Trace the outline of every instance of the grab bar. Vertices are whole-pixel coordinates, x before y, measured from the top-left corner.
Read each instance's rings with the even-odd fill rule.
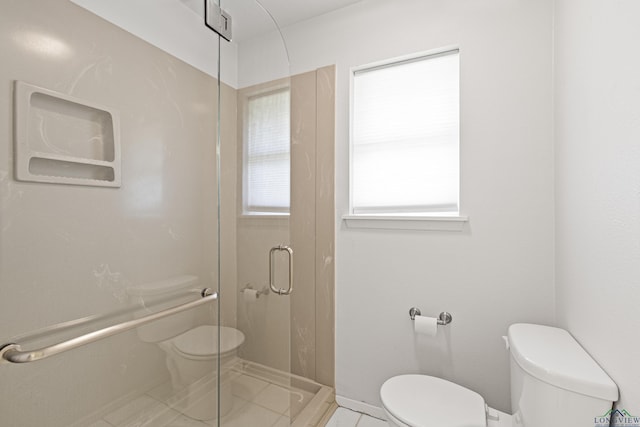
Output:
[[[165,317],[205,304],[218,298],[218,294],[214,292],[209,288],[206,288],[201,291],[201,299],[170,308],[141,318],[127,321],[76,337],[69,340],[46,347],[34,350],[27,351],[23,351],[19,344],[13,343],[6,344],[0,347],[0,363],[26,363],[44,359],[54,355],[74,349],[120,333]]]

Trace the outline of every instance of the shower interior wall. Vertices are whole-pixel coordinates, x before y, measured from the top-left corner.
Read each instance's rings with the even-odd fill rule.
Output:
[[[0,100],[0,332],[3,341],[65,321],[128,308],[128,287],[182,275],[199,276],[200,286],[217,286],[216,222],[217,212],[215,145],[217,130],[217,82],[212,77],[116,27],[68,1],[11,0],[3,2],[0,17]],[[30,425],[69,426],[118,399],[127,399],[169,379],[163,353],[156,345],[140,342],[134,330],[43,361],[22,365],[0,365],[0,425]],[[122,186],[114,188],[21,182],[14,180],[13,140],[14,132],[13,87],[16,79],[90,102],[112,107],[119,112],[122,153]],[[234,254],[235,229],[222,229],[223,237],[232,247],[222,255],[222,293],[233,309],[223,310],[225,324],[235,324],[235,256],[227,257],[227,253]],[[223,120],[228,113],[230,125],[222,128],[223,138],[235,140],[235,89],[223,85]],[[53,152],[64,154],[65,147],[47,133],[47,122],[42,123],[40,136]],[[56,334],[29,345],[48,344],[77,334],[77,329],[64,335]],[[213,307],[200,310],[201,321],[213,324],[217,316]],[[235,212],[222,209],[222,220]],[[223,193],[223,206],[233,206],[225,198]]]
[[[335,319],[334,286],[335,275],[334,190],[335,68],[321,64],[290,78],[289,60],[280,32],[274,31],[258,36],[270,49],[246,52],[243,48],[246,41],[220,44],[221,78],[224,83],[222,121],[221,240],[222,244],[221,259],[224,294],[222,300],[222,324],[236,325],[248,336],[240,354],[248,359],[300,375],[333,386],[335,373]],[[292,83],[294,97],[292,104],[292,190],[293,197],[291,221],[283,219],[249,217],[242,215],[241,198],[241,179],[242,115],[235,116],[236,108],[240,111],[243,94],[252,91],[258,86],[270,86],[283,77]],[[120,27],[211,75],[217,75],[217,66],[207,58],[218,50],[214,33],[203,29],[200,18],[178,2],[164,2],[149,13],[138,3],[132,4],[126,0],[104,2],[88,0],[72,0]],[[247,285],[263,290],[268,284],[268,251],[272,247],[287,241],[295,248],[295,291],[289,299],[272,296],[248,303],[243,300],[241,290]],[[260,70],[260,78],[240,83],[238,66],[240,51],[244,51],[241,65],[253,70]],[[237,105],[232,99],[231,87],[239,87]],[[180,28],[181,32],[168,34],[164,29],[170,27]],[[285,264],[276,267],[277,272],[286,271]],[[257,12],[274,25],[261,9]],[[237,130],[237,139],[231,130]]]
[[[335,374],[334,225],[334,144],[335,100],[335,67],[327,66],[288,78],[246,87],[238,92],[238,105],[242,106],[246,97],[274,86],[289,85],[291,92],[291,197],[290,216],[269,217],[265,216],[237,215],[237,254],[239,290],[248,285],[257,290],[267,289],[269,285],[268,255],[270,248],[285,243],[294,249],[293,290],[291,296],[279,296],[272,292],[253,301],[238,300],[238,326],[248,337],[242,351],[243,357],[284,371],[293,373],[333,387]],[[238,108],[237,195],[241,198],[243,111]],[[286,259],[276,258],[275,268],[277,285],[284,288],[288,279]],[[236,204],[240,214],[241,206],[238,200]]]
[[[0,260],[0,336],[4,340],[69,320],[128,308],[127,287],[186,274],[198,276],[201,286],[217,286],[217,208],[215,146],[217,130],[217,82],[214,78],[67,1],[55,0],[42,4],[29,0],[5,2],[0,20],[0,52],[7,60],[1,69],[0,133],[4,135],[0,147],[0,219],[1,223]],[[41,362],[22,366],[0,366],[0,424],[68,426],[115,401],[136,395],[169,378],[163,354],[155,345],[140,342],[132,331]],[[13,172],[13,83],[15,79],[116,109],[120,114],[122,150],[122,187],[110,188],[17,182]],[[311,278],[300,278],[306,283],[298,286],[297,309],[305,319],[289,330],[289,319],[276,319],[286,312],[275,309],[260,325],[284,324],[286,333],[278,338],[267,333],[260,335],[272,348],[289,349],[272,345],[293,338],[293,354],[276,354],[269,360],[259,359],[265,350],[248,343],[243,356],[278,368],[279,361],[296,359],[297,373],[333,385],[333,110],[334,72],[331,66],[303,78],[308,93],[322,92],[296,119],[312,137],[307,148],[317,154],[317,173],[325,178],[307,180],[302,191],[313,195],[314,217],[305,217],[298,230],[324,230],[321,237],[305,250]],[[259,246],[255,240],[243,240],[242,221],[237,214],[237,90],[223,83],[221,113],[221,245],[221,324],[248,330],[243,315],[260,315],[260,304],[283,303],[273,294],[247,308],[239,297],[245,281],[237,277],[266,264],[265,253],[257,255],[254,264],[244,254],[242,245]],[[203,323],[216,323],[217,313],[205,308],[200,314]],[[57,335],[41,341],[49,345],[55,338],[69,338],[76,330],[63,337]],[[279,235],[275,241],[276,246],[287,238]],[[323,350],[316,357],[316,342]],[[266,274],[255,280],[265,282]]]

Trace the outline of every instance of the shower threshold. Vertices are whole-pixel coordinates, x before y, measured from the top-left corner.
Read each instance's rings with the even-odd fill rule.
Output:
[[[230,426],[239,427],[322,427],[335,407],[335,397],[333,389],[302,377],[281,371],[249,361],[238,359],[226,367],[221,377],[224,387],[230,387],[232,400],[229,411],[221,417],[220,427]],[[216,375],[212,373],[185,389],[175,392],[170,379],[143,392],[131,393],[72,426],[74,427],[208,427],[219,427],[216,418],[209,420],[196,420],[184,414],[182,409],[186,402],[196,402],[200,399],[206,399],[205,403],[215,405],[215,397],[203,390],[211,390],[215,385]]]

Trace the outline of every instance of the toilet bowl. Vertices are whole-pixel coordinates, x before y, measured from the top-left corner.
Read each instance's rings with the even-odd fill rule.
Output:
[[[390,379],[384,383],[381,389],[381,396],[383,400],[383,408],[391,426],[436,426],[445,427],[453,426],[476,427],[485,426],[485,406],[484,399],[477,393],[451,382],[435,377],[423,375],[401,375]],[[425,398],[425,396],[434,396],[434,398]],[[452,418],[456,420],[452,424]]]
[[[174,407],[187,416],[199,420],[209,420],[217,417],[217,410],[216,406],[217,398],[216,375],[219,361],[220,371],[220,416],[226,415],[232,409],[232,401],[231,388],[227,379],[229,370],[237,359],[238,348],[243,344],[245,337],[242,332],[234,328],[221,326],[219,334],[220,340],[220,345],[218,349],[218,327],[209,325],[202,325],[187,331],[173,338],[158,343],[159,347],[166,353],[166,363],[171,376],[172,387],[175,398]]]
[[[246,338],[242,332],[232,327],[206,325],[208,306],[184,311],[136,328],[137,336],[144,342],[156,344],[165,354],[165,362],[171,378],[171,388],[167,402],[173,408],[192,418],[204,421],[217,417],[217,381],[220,377],[220,415],[223,416],[230,411],[232,404],[230,384],[227,380],[229,368],[237,358],[237,353]],[[160,281],[133,286],[128,289],[130,303],[138,308],[133,314],[137,317],[142,317],[193,300],[199,293],[198,278],[194,276],[179,276]]]
[[[509,326],[508,341],[510,352],[511,398],[513,416],[489,408],[478,393],[446,380],[426,375],[401,375],[389,379],[381,386],[380,395],[389,426],[394,427],[485,427],[489,426],[538,427],[582,427],[592,425],[594,418],[607,412],[618,398],[618,387],[567,331],[557,328],[528,324],[517,324]]]

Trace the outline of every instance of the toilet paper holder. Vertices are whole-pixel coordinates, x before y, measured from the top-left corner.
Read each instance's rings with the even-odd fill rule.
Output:
[[[260,290],[257,290],[256,294],[256,298],[258,298],[262,295],[266,295],[270,292],[268,287],[264,287]],[[253,286],[249,283],[247,283],[240,291],[240,293],[244,293],[245,290],[254,290]]]
[[[450,313],[446,312],[441,312],[438,317],[437,324],[440,325],[447,325],[452,322],[452,316]],[[419,308],[413,307],[409,310],[409,313],[411,320],[415,320],[415,316],[420,316],[421,312]]]

